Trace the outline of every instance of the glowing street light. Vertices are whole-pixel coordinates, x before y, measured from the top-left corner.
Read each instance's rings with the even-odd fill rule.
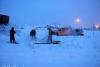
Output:
[[[95,26],[96,30],[97,29],[100,27],[97,23]]]
[[[76,18],[76,23],[79,24],[80,24],[80,18]]]
[[[76,27],[82,28],[80,21],[81,23],[81,21],[79,17],[75,19],[75,24],[78,26]]]

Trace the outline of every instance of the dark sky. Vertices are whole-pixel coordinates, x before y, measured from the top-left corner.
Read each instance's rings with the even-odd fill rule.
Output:
[[[80,19],[81,25],[85,26],[92,25],[94,23],[100,23],[100,0],[0,0],[1,1],[0,4],[0,13],[2,14],[6,14],[10,16],[11,17],[10,22],[12,24],[17,24],[17,25],[21,24],[23,25],[24,23],[27,24],[40,25],[45,24],[52,24],[61,25],[59,24],[66,25],[70,25],[75,26],[75,20],[78,16]]]

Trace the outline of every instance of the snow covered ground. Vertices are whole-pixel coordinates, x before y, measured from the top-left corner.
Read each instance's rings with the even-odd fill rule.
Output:
[[[25,27],[19,30],[16,35],[16,41],[20,43],[18,44],[10,44],[9,41],[9,34],[0,34],[0,67],[32,67],[100,67],[100,35],[100,31],[92,31],[84,30],[85,36],[53,36],[53,39],[61,41],[61,43],[59,44],[33,44],[34,40],[31,39],[29,35],[31,28],[30,26],[25,26]],[[41,41],[46,40],[47,33],[45,29],[38,29],[37,32],[37,41]]]

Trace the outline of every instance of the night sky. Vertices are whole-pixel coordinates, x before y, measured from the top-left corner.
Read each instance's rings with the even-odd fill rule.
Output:
[[[80,18],[81,25],[86,26],[90,26],[94,23],[100,23],[100,0],[0,0],[0,14],[5,14],[10,16],[10,24],[21,25],[29,24],[38,25],[51,24],[58,25],[62,24],[63,25],[68,25],[75,26],[75,20],[77,17]]]

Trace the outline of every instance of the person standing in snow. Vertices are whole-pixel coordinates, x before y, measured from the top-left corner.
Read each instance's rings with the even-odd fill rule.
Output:
[[[31,36],[33,40],[33,37],[36,41],[36,29],[32,29],[30,32],[30,36]]]
[[[12,27],[10,31],[10,43],[15,43],[15,33],[16,33],[14,29],[14,27]]]
[[[51,28],[52,27],[47,27],[48,33],[48,43],[52,43],[52,38],[53,32]]]

